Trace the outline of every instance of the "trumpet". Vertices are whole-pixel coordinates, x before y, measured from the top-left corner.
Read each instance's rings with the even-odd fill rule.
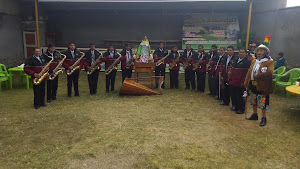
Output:
[[[194,71],[198,69],[199,68],[200,70],[202,66],[201,65],[202,62],[204,57],[204,53],[202,51],[201,55],[202,55],[198,62],[194,65],[193,69]]]
[[[63,72],[60,68],[59,70],[59,68],[63,63],[66,58],[66,55],[62,54],[59,55],[62,55],[64,57],[59,63],[53,71],[51,75],[49,76],[49,80],[54,80],[57,76]]]
[[[35,85],[39,85],[45,78],[49,76],[49,72],[48,74],[49,69],[48,69],[50,65],[54,59],[54,57],[51,57],[47,56],[52,59],[46,64],[42,70],[38,75],[39,75],[39,78],[34,78],[33,83]]]
[[[164,64],[164,60],[170,55],[168,53],[167,55],[163,57],[163,58],[156,62],[155,67],[157,67],[161,65],[162,64]]]
[[[79,52],[81,53],[81,57],[78,59],[77,60],[70,68],[70,69],[66,71],[67,73],[67,75],[71,75],[77,70],[80,68],[79,64],[81,60],[82,60],[85,55],[83,52]]]
[[[116,66],[121,57],[121,56],[118,52],[116,53],[120,56],[107,68],[109,69],[105,70],[106,75],[109,75],[113,70],[117,70],[117,66]]]
[[[178,62],[181,56],[179,52],[178,51],[178,56],[171,64],[170,62],[169,69],[173,69],[176,65],[177,67],[177,62]]]
[[[191,52],[189,57],[187,59],[183,64],[183,68],[186,70],[188,67],[189,66],[191,65],[190,62],[192,59],[192,52]]]
[[[90,67],[91,69],[87,71],[87,74],[90,75],[96,70],[100,68],[99,65],[98,61],[100,61],[102,53],[100,53],[98,60],[93,63]]]

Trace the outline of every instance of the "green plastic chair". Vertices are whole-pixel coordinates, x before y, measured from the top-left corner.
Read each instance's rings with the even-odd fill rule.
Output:
[[[276,87],[279,86],[286,87],[291,85],[295,85],[295,84],[297,80],[298,78],[299,80],[300,74],[300,70],[299,68],[296,68],[292,69],[281,75],[276,76],[277,80],[274,86],[274,93],[275,95]],[[286,75],[290,75],[289,80],[287,82],[283,81],[280,81],[280,78],[283,77],[288,76]],[[289,97],[290,95],[290,93],[288,92],[286,92],[286,97]]]
[[[274,61],[274,67],[276,67],[277,63],[277,61]]]
[[[285,66],[282,66],[280,67],[275,70],[274,71],[273,76],[275,76],[275,79],[274,77],[273,82],[275,82],[275,83],[280,80],[280,76],[279,78],[278,75],[281,75],[285,72],[286,68]]]
[[[1,87],[2,82],[5,82],[6,87],[8,88],[9,86],[9,76],[10,76],[7,71],[6,66],[4,64],[0,64],[0,93],[2,90],[2,85]]]
[[[25,73],[22,75],[25,76],[26,82],[26,88],[29,89],[30,87],[31,86],[32,86],[31,76],[30,76]]]

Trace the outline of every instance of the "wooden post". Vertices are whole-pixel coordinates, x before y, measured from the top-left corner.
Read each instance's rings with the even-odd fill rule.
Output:
[[[246,47],[247,51],[249,46],[249,42],[250,28],[251,22],[252,8],[253,2],[252,1],[250,3],[249,10],[248,23],[247,32]]]
[[[37,48],[41,49],[40,48],[40,43],[39,34],[39,30],[38,15],[38,5],[37,1],[39,0],[35,0],[35,14],[36,18],[35,16],[36,20],[36,30],[37,44]]]

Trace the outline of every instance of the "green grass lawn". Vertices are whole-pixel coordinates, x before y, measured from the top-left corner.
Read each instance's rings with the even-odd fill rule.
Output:
[[[300,168],[300,100],[298,96],[290,99],[285,99],[283,94],[271,96],[270,112],[267,116],[268,124],[264,127],[258,127],[259,121],[246,121],[244,115],[237,115],[230,111],[228,107],[223,107],[213,98],[207,95],[184,90],[184,74],[180,74],[180,90],[165,89],[162,96],[143,96],[137,97],[119,96],[118,91],[121,85],[121,72],[117,74],[116,86],[117,92],[105,94],[105,75],[101,73],[99,79],[98,93],[95,97],[89,95],[87,77],[83,71],[80,75],[80,97],[67,98],[65,75],[61,75],[59,81],[58,100],[47,105],[47,107],[36,110],[33,107],[33,89],[27,90],[21,86],[15,86],[13,90],[4,89],[0,95],[0,169],[11,168],[15,169],[24,168],[117,168],[225,168],[256,168]],[[247,114],[251,114],[251,106],[247,104],[248,109]],[[166,86],[169,87],[169,80],[167,76]]]

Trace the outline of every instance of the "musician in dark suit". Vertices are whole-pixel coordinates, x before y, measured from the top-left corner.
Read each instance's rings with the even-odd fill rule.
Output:
[[[66,55],[66,59],[65,60],[63,63],[63,67],[67,70],[71,70],[71,66],[79,59],[81,58],[81,53],[80,50],[75,47],[75,43],[71,42],[69,45],[67,50],[60,52],[65,55]],[[68,97],[71,97],[72,91],[72,83],[74,86],[75,96],[77,96],[79,97],[78,83],[79,75],[80,70],[83,68],[83,60],[81,59],[79,65],[80,68],[78,69],[70,75],[67,75],[67,81],[68,93]]]
[[[155,63],[162,59],[164,57],[168,55],[168,50],[164,48],[164,44],[162,41],[159,45],[159,48],[155,50],[154,55],[153,53],[153,58]],[[159,65],[160,66],[155,67],[155,76],[164,76],[164,80],[165,82],[165,72],[166,64],[166,60],[164,60],[163,64]],[[156,88],[158,88],[158,79],[156,79]],[[163,82],[162,87],[163,88],[165,88],[164,82]]]
[[[84,64],[88,71],[90,71],[93,64],[97,64],[99,65],[101,61],[100,55],[101,57],[101,55],[99,51],[95,50],[95,44],[91,43],[90,45],[90,49],[89,50],[85,52],[84,63]],[[101,68],[100,66],[100,69],[95,70],[92,74],[88,75],[88,80],[90,92],[90,95],[95,95],[97,92],[97,87],[99,72]]]
[[[130,44],[125,44],[125,48],[120,52],[122,53],[120,53],[122,57],[120,59],[121,63],[122,77],[122,82],[124,82],[125,78],[131,78],[132,76],[133,65],[135,58],[132,56],[134,56],[131,48]],[[127,68],[127,64],[131,65]]]
[[[230,93],[232,100],[232,111],[236,111],[236,114],[243,114],[245,110],[245,102],[242,96],[243,96],[243,92],[245,91],[244,82],[249,68],[251,64],[251,62],[248,58],[247,56],[247,52],[245,48],[243,48],[239,50],[239,57],[235,59],[234,59],[231,71],[227,74],[229,74],[229,79]]]
[[[113,45],[109,45],[108,49],[107,50],[104,54],[102,60],[102,62],[105,62],[105,70],[107,71],[110,66],[115,62],[116,61],[116,63],[115,67],[120,62],[116,60],[120,57],[120,55],[115,49]],[[106,92],[109,93],[109,88],[111,85],[111,91],[114,91],[114,89],[116,74],[117,70],[115,69],[114,69],[107,75],[106,76]]]
[[[42,54],[42,58],[47,62],[48,62],[52,59],[50,58],[54,58],[54,59],[51,64],[49,68],[49,74],[51,75],[58,64],[61,58],[60,53],[59,51],[55,50],[55,45],[53,44],[49,44],[48,47],[47,51]],[[52,80],[48,80],[47,83],[47,102],[50,103],[52,99],[53,100],[57,100],[56,99],[58,84],[58,76],[57,76]]]
[[[196,89],[195,84],[195,74],[193,70],[192,71],[192,67],[191,63],[189,63],[189,64],[185,70],[185,79],[186,89],[190,89],[190,85],[191,86],[193,91],[194,90]],[[183,53],[182,58],[182,63],[184,63],[188,60],[189,56],[193,53],[193,48],[192,50],[191,45],[186,45],[186,48]],[[191,62],[193,60],[191,59],[189,62]]]
[[[226,57],[222,57],[222,64],[225,66],[223,76],[225,88],[223,90],[223,102],[220,104],[223,105],[228,106],[230,102],[230,88],[228,82],[228,72],[230,69],[232,65],[235,58],[236,58],[234,52],[234,47],[232,46],[228,46],[227,49],[227,53]],[[234,105],[235,105],[235,103],[231,103]]]
[[[179,54],[177,47],[178,46],[173,46],[171,52],[166,61],[169,64],[173,63],[178,57],[178,59],[177,64],[171,69],[170,67],[170,89],[173,89],[175,87],[177,90],[179,85],[178,79],[180,64]]]
[[[196,66],[199,62],[200,63],[198,67],[197,67],[195,71],[197,76],[197,91],[204,93],[205,89],[206,71],[206,65],[208,62],[208,57],[206,53],[204,51],[203,45],[199,45],[198,47],[198,51],[193,53],[193,58],[192,62],[193,68],[194,70]]]
[[[213,44],[211,47],[211,49],[208,54],[209,56],[209,61],[210,59],[209,63],[211,67],[210,71],[209,69],[208,72],[208,84],[210,93],[207,95],[215,96],[217,95],[216,90],[217,89],[216,82],[216,78],[213,76],[214,70],[215,65],[218,59],[218,54],[219,56],[217,49],[217,45]]]
[[[27,59],[25,63],[24,72],[30,76],[32,80],[36,78],[40,78],[40,77],[39,73],[42,71],[43,67],[46,63],[46,61],[41,57],[40,56],[40,49],[36,48],[34,48],[33,52],[33,56]],[[45,78],[43,82],[42,82],[38,85],[33,85],[34,97],[34,106],[37,110],[38,109],[43,106],[46,106],[45,101],[45,80],[46,80]]]
[[[214,67],[213,77],[216,79],[215,82],[216,90],[215,88],[217,95],[216,99],[220,101],[222,100],[222,96],[223,90],[220,83],[223,81],[220,81],[220,76],[221,78],[224,71],[225,70],[223,65],[222,63],[223,57],[227,57],[225,52],[225,48],[224,47],[220,47],[219,50],[219,55],[216,63]],[[220,75],[221,73],[221,76]]]

